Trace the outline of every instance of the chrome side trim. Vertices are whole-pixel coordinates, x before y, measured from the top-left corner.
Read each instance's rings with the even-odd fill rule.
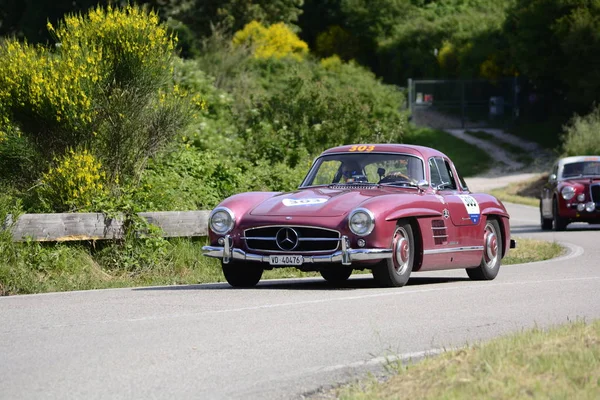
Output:
[[[484,250],[484,246],[469,246],[465,247],[460,247],[450,248],[438,249],[424,250],[423,254],[426,255],[436,254],[451,253],[457,252],[476,251],[482,251]]]

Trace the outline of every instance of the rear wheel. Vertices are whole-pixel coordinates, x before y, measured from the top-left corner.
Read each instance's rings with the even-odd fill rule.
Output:
[[[566,227],[568,223],[568,220],[564,218],[560,217],[558,203],[556,199],[554,199],[553,204],[553,219],[554,229],[557,231],[562,231],[566,230]]]
[[[540,208],[539,206],[540,211],[540,215],[541,229],[544,230],[551,230],[553,225],[553,221],[550,217],[550,219],[544,217],[542,210],[542,204],[540,199]]]
[[[340,265],[331,265],[320,270],[321,276],[329,283],[333,285],[339,285],[347,281],[352,273],[352,269],[348,267]]]
[[[374,267],[372,271],[374,277],[382,286],[391,287],[403,287],[408,281],[413,268],[414,260],[415,244],[411,225],[406,221],[399,221],[396,229],[393,235],[391,246],[393,253],[392,258],[384,260]]]
[[[258,264],[246,262],[231,262],[227,264],[222,264],[223,273],[228,283],[234,287],[246,288],[253,287],[258,283],[262,276],[263,270]]]
[[[468,276],[473,280],[493,280],[498,274],[501,262],[501,250],[502,236],[499,223],[494,219],[489,219],[486,223],[483,236],[484,249],[482,259],[479,266],[475,268],[470,268],[466,269]]]

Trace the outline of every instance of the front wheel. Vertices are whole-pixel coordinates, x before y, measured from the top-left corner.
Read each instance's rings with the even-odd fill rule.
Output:
[[[541,229],[544,230],[551,230],[553,225],[553,221],[550,217],[550,219],[544,217],[542,210],[542,203],[540,199],[540,217]]]
[[[553,202],[553,217],[554,229],[557,231],[565,231],[568,224],[568,220],[564,218],[560,217],[559,210],[558,201],[555,199]]]
[[[227,264],[222,263],[222,269],[226,280],[232,287],[247,288],[253,287],[258,283],[262,276],[263,268],[257,264],[246,262],[231,262]]]
[[[411,224],[405,221],[399,221],[396,229],[393,235],[391,246],[393,253],[392,258],[388,259],[382,261],[372,269],[373,276],[382,286],[391,287],[402,287],[408,282],[414,263],[415,244]]]
[[[331,265],[320,270],[321,276],[329,283],[336,286],[341,284],[348,280],[348,279],[352,273],[352,269],[348,267],[340,265]]]
[[[491,219],[486,222],[483,238],[484,247],[482,259],[479,266],[475,268],[470,268],[466,269],[468,276],[473,280],[493,280],[498,274],[501,262],[501,250],[502,236],[498,221],[494,219]]]

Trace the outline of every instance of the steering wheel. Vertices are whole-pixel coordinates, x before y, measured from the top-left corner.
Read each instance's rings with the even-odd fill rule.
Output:
[[[398,172],[392,172],[384,177],[379,181],[380,185],[381,183],[400,182],[404,181],[408,182],[412,182],[413,180],[408,176],[402,173]]]

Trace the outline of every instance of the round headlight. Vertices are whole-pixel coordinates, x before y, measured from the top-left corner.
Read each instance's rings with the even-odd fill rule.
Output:
[[[209,217],[209,226],[212,231],[217,234],[223,235],[229,232],[233,229],[235,221],[234,215],[232,211],[225,207],[218,207],[212,211]]]
[[[586,210],[587,212],[591,212],[595,211],[596,206],[594,202],[588,202],[586,205]]]
[[[579,193],[581,194],[577,195],[577,201],[582,202],[585,200],[585,194],[583,193]]]
[[[352,211],[349,217],[349,227],[351,231],[355,234],[359,236],[365,236],[371,233],[374,227],[374,215],[368,210],[363,208],[359,208]]]
[[[571,200],[575,195],[575,189],[571,186],[566,186],[561,190],[561,194],[564,200]]]

